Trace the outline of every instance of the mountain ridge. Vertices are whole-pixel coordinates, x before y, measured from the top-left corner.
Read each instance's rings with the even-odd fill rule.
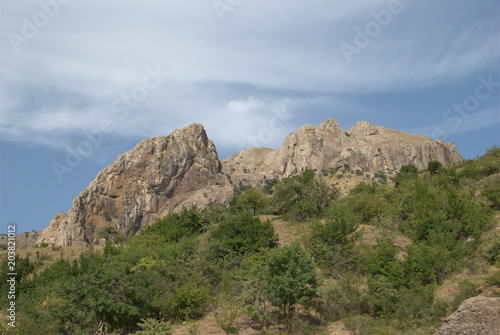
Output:
[[[336,120],[329,118],[318,126],[306,125],[286,136],[283,146],[276,150],[262,147],[248,149],[220,161],[214,142],[209,139],[203,126],[196,123],[182,129],[176,129],[169,136],[144,139],[133,149],[119,156],[117,160],[101,171],[91,183],[74,199],[72,207],[67,214],[63,212],[56,214],[47,227],[41,231],[36,244],[46,243],[65,246],[95,244],[100,242],[98,233],[103,227],[113,226],[125,234],[133,234],[170,212],[178,212],[184,207],[195,205],[201,208],[213,203],[226,204],[240,184],[262,187],[267,179],[280,179],[296,175],[306,168],[320,170],[347,166],[372,176],[380,172],[396,172],[405,164],[413,164],[423,170],[431,160],[438,160],[444,165],[460,162],[463,158],[454,145],[420,135],[412,135],[361,121],[346,132],[342,130]]]

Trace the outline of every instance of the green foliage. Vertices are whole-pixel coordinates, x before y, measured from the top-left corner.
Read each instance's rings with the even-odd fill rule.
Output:
[[[262,222],[258,217],[254,217],[249,213],[244,212],[233,219],[222,222],[217,229],[212,232],[211,238],[219,242],[219,245],[222,250],[223,254],[231,253],[242,254],[253,252],[257,252],[259,249],[274,246],[278,239],[277,235],[274,234],[274,229],[269,220]]]
[[[174,319],[186,320],[199,318],[203,316],[208,306],[209,298],[209,290],[204,286],[199,287],[196,283],[190,282],[177,288],[168,302],[169,315]]]
[[[459,174],[461,178],[465,177],[477,180],[494,174],[500,172],[500,148],[495,145],[492,148],[488,149],[485,155],[477,159],[473,160],[469,160],[463,163],[463,167]]]
[[[97,237],[105,239],[106,242],[109,242],[113,244],[117,243],[121,243],[125,242],[126,238],[126,236],[115,227],[113,226],[105,226],[97,233]]]
[[[311,233],[308,239],[308,249],[318,263],[324,266],[328,265],[331,266],[338,262],[339,258],[343,261],[349,254],[356,241],[360,238],[361,234],[357,231],[360,220],[357,214],[348,207],[335,204],[329,207],[325,214],[325,222],[324,224],[317,220],[312,222],[311,229]]]
[[[315,179],[313,170],[306,169],[298,176],[285,179],[280,183],[275,186],[275,191],[271,203],[276,214],[287,215],[299,221],[306,219],[306,218],[321,217],[324,211],[332,202],[338,198],[339,192],[336,188],[327,185],[324,181]]]
[[[482,192],[482,195],[490,202],[490,206],[491,208],[496,210],[500,210],[500,176],[496,176],[493,178],[491,178],[486,181],[486,184]]]
[[[266,193],[273,193],[271,204],[275,212],[297,220],[313,219],[308,223],[295,225],[308,233],[301,239],[311,256],[296,242],[281,249],[270,249],[278,242],[272,224],[251,215],[248,210],[258,212],[263,193],[242,186],[243,193],[230,201],[230,206],[212,205],[201,211],[194,208],[166,216],[118,246],[118,231],[109,226],[98,234],[108,242],[101,253],[90,247],[72,262],[65,259],[66,249],[59,260],[47,262],[57,247],[37,252],[35,261],[16,257],[16,289],[17,324],[13,332],[2,321],[0,333],[35,334],[149,333],[160,334],[173,332],[170,323],[201,318],[217,311],[216,320],[227,334],[238,331],[237,314],[243,310],[259,324],[263,333],[283,327],[279,315],[285,316],[288,334],[315,334],[324,331],[322,320],[342,320],[348,329],[358,334],[432,334],[448,312],[464,300],[479,293],[485,282],[500,287],[500,271],[495,270],[482,278],[459,282],[459,289],[450,306],[433,300],[436,290],[444,282],[474,263],[488,270],[484,262],[498,266],[500,261],[500,241],[489,237],[498,205],[499,192],[500,150],[495,146],[480,158],[447,167],[429,165],[429,173],[419,174],[414,166],[403,167],[396,177],[397,186],[361,183],[351,191],[347,198],[337,201],[338,191],[315,177],[315,170],[304,170],[302,175],[282,180],[266,180]],[[4,258],[0,268],[0,303],[5,304],[8,267]],[[334,278],[320,288],[314,259],[322,268],[321,273]],[[213,303],[220,300],[235,302],[237,308],[217,308]],[[296,305],[303,305],[300,317],[292,318]],[[365,238],[360,239],[360,224],[367,225]],[[311,310],[316,310],[314,325],[306,312]],[[281,314],[271,307],[271,303],[280,308]],[[321,172],[334,174],[336,169]]]
[[[280,306],[284,314],[285,318],[289,319],[293,314],[296,304],[303,304],[309,301],[316,296],[317,288],[319,285],[319,279],[316,273],[316,268],[312,259],[297,242],[285,246],[272,252],[267,261],[266,286],[269,293],[269,297],[276,306]]]
[[[203,222],[201,213],[197,210],[196,205],[190,209],[183,208],[181,214],[173,213],[169,213],[163,218],[153,223],[149,226],[141,233],[140,237],[148,239],[153,236],[164,242],[177,242],[183,237],[196,235],[201,233],[203,229]]]
[[[266,179],[265,181],[265,185],[263,189],[264,193],[269,194],[273,194],[274,191],[273,190],[274,185],[278,184],[278,179],[274,178],[272,179]]]
[[[409,164],[404,166],[400,168],[400,170],[396,175],[394,179],[395,183],[395,186],[399,186],[402,183],[407,180],[410,180],[415,178],[418,177],[418,169],[413,164]]]
[[[428,164],[428,171],[432,174],[437,174],[440,170],[442,167],[442,166],[441,162],[437,161],[430,161]]]
[[[256,215],[258,210],[264,208],[267,204],[267,198],[262,191],[252,188],[250,188],[243,193],[239,196],[239,200],[245,208],[251,209],[253,211],[253,215]]]
[[[500,270],[496,270],[493,274],[485,278],[485,281],[490,284],[500,287]]]
[[[312,300],[310,308],[311,307],[321,315],[323,319],[330,320],[339,320],[353,314],[367,312],[368,303],[366,300],[366,296],[360,289],[356,278],[346,277],[339,281],[333,285],[323,286],[318,289],[318,296]]]
[[[239,334],[239,327],[234,325],[234,323],[240,312],[238,306],[230,305],[225,308],[219,312],[215,312],[214,315],[216,322],[219,327],[226,335],[235,334]]]
[[[383,216],[384,214],[388,213],[389,205],[384,196],[384,187],[375,183],[370,184],[360,183],[355,188],[350,191],[350,198],[348,204],[351,209],[359,215],[363,223],[369,223],[372,219]]]
[[[382,184],[386,184],[387,182],[387,176],[384,171],[378,171],[378,172],[374,174],[375,179],[376,178],[380,178],[379,179]]]
[[[500,238],[497,238],[484,248],[483,254],[488,263],[492,265],[495,264],[500,264]]]
[[[452,303],[452,309],[455,310],[458,308],[461,303],[467,299],[474,297],[480,294],[481,290],[478,284],[474,283],[467,279],[466,279],[459,282],[459,290],[457,294],[456,294]]]
[[[135,332],[134,335],[169,335],[173,333],[172,325],[168,322],[162,322],[153,318],[140,320],[143,321],[137,324],[142,328],[142,330]]]

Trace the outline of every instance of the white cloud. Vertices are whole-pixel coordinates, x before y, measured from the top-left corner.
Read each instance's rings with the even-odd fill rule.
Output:
[[[453,8],[446,4],[427,1],[401,1],[403,12],[393,16],[390,22],[348,65],[339,47],[341,42],[353,43],[355,26],[363,27],[374,18],[370,11],[387,9],[387,1],[244,1],[220,21],[211,1],[126,1],[72,1],[60,7],[58,13],[25,44],[19,45],[19,53],[15,53],[8,39],[8,32],[22,33],[23,17],[30,19],[41,8],[36,1],[3,1],[1,13],[2,111],[0,129],[1,139],[56,145],[74,135],[94,129],[103,118],[110,118],[116,124],[114,135],[141,137],[165,135],[189,122],[202,122],[217,144],[236,147],[263,133],[273,119],[275,111],[285,109],[298,114],[307,103],[330,96],[332,106],[341,95],[355,96],[368,93],[401,91],[424,87],[435,87],[494,67],[498,60],[498,22],[492,17],[467,17],[467,13],[476,9],[475,3],[457,1]],[[158,66],[170,72],[170,76],[123,119],[117,119],[111,107],[113,102],[142,82],[146,66]],[[268,141],[270,147],[282,141],[288,129],[276,132],[275,139]],[[489,11],[477,9],[482,16]]]

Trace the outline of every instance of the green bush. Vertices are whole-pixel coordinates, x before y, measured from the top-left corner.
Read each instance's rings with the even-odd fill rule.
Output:
[[[353,314],[361,314],[369,311],[369,306],[366,295],[359,289],[358,279],[354,278],[351,276],[346,276],[333,285],[323,286],[318,289],[318,297],[317,297],[311,301],[310,307],[320,314],[323,319],[330,320],[339,320]]]
[[[171,324],[168,322],[162,322],[158,320],[151,318],[143,319],[138,325],[143,329],[132,334],[135,335],[168,335],[173,334],[173,330]]]
[[[356,241],[361,237],[361,233],[357,231],[359,226],[360,220],[357,214],[348,207],[335,204],[328,208],[325,214],[325,222],[324,224],[317,220],[312,222],[311,229],[311,233],[308,239],[307,247],[317,262],[323,266],[330,266],[339,262],[344,263]],[[331,262],[337,258],[337,262]]]
[[[440,170],[442,168],[442,164],[438,161],[430,161],[428,164],[428,171],[432,174],[437,174]]]
[[[484,257],[487,261],[488,263],[492,265],[500,262],[500,239],[497,238],[490,244],[485,247],[483,253]]]
[[[298,176],[282,180],[279,184],[275,185],[275,190],[271,202],[274,212],[277,214],[288,216],[300,221],[308,218],[319,217],[323,216],[323,211],[339,196],[339,192],[334,186],[329,186],[322,180],[318,180],[314,178],[315,174],[313,170],[306,169]]]
[[[486,282],[496,286],[500,287],[500,270],[498,270],[491,275],[485,278],[485,280]]]
[[[395,182],[395,186],[398,186],[405,181],[408,180],[418,177],[418,171],[417,167],[412,164],[407,164],[409,165],[402,166],[400,170],[396,175],[394,179]]]
[[[208,306],[209,298],[209,290],[206,288],[193,283],[188,283],[176,289],[173,295],[169,300],[168,305],[169,314],[174,319],[183,320],[196,319],[203,316]]]
[[[467,279],[460,281],[459,284],[459,292],[456,294],[452,303],[452,310],[456,310],[462,302],[468,299],[476,296],[480,294],[481,292],[480,286],[478,284],[474,283]]]
[[[267,272],[265,277],[266,287],[269,293],[269,297],[275,306],[280,307],[286,319],[290,319],[293,315],[296,304],[303,304],[308,302],[316,296],[317,289],[319,285],[319,278],[316,273],[316,267],[312,259],[304,250],[297,241],[280,249],[274,250],[270,255],[267,261]]]
[[[262,222],[258,217],[254,217],[249,213],[243,213],[233,219],[227,220],[222,222],[217,229],[212,232],[211,238],[217,240],[225,251],[230,253],[243,254],[251,252],[257,252],[260,248],[274,247],[279,238],[275,235],[273,225],[268,221]]]
[[[180,214],[174,213],[169,213],[163,218],[151,224],[141,233],[140,238],[144,239],[150,236],[155,236],[166,242],[178,242],[182,237],[191,236],[199,234],[203,231],[203,224],[202,215],[195,206],[190,209],[183,208]]]
[[[279,182],[278,179],[274,178],[272,179],[266,179],[264,188],[263,189],[264,193],[269,194],[273,194],[274,191],[273,190],[274,185],[275,185]]]
[[[239,196],[239,200],[244,207],[253,211],[253,215],[256,215],[258,210],[263,209],[267,204],[267,198],[262,191],[253,188],[249,188]]]
[[[496,210],[500,210],[500,177],[496,175],[496,177],[488,180],[482,192],[482,195],[490,202],[490,206],[491,208]]]

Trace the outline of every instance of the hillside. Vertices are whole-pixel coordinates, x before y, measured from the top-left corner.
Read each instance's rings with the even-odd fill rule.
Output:
[[[470,300],[457,311],[463,301],[474,296],[500,297],[500,148],[494,147],[481,157],[444,167],[436,161],[430,161],[427,169],[420,170],[414,165],[404,165],[396,175],[378,173],[375,179],[359,175],[350,168],[320,171],[305,169],[297,175],[267,184],[262,190],[241,186],[226,206],[211,204],[200,210],[195,207],[168,214],[145,228],[139,236],[128,237],[117,229],[103,229],[99,235],[108,241],[104,248],[47,246],[34,250],[26,249],[17,261],[17,329],[8,328],[5,313],[0,323],[2,332],[8,334],[44,333],[49,334],[144,334],[148,332],[156,334],[379,334],[434,334],[446,318],[449,326],[441,328],[448,333],[451,328],[464,329],[471,320],[479,324],[498,324],[498,315],[490,315],[489,299]],[[4,257],[0,273],[1,304],[6,304],[8,267]],[[351,177],[366,180],[342,194],[336,183]],[[485,314],[471,315],[479,307]]]

